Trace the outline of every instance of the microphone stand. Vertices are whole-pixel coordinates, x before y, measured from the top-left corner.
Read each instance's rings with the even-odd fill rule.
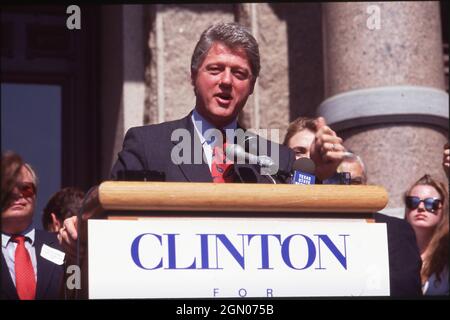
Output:
[[[270,175],[265,175],[269,180],[270,181],[274,184],[277,184],[276,180]]]

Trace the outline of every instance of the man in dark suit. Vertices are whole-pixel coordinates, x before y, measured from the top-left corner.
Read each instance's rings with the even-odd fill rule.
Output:
[[[124,177],[131,172],[153,171],[157,177],[164,176],[164,181],[195,182],[248,182],[263,183],[284,182],[284,178],[276,173],[283,172],[290,172],[295,158],[293,151],[284,146],[270,142],[258,136],[255,139],[258,145],[251,153],[259,155],[266,155],[274,159],[276,171],[272,176],[265,174],[273,170],[263,171],[260,165],[244,163],[230,164],[222,154],[227,150],[225,144],[234,144],[234,139],[241,128],[237,121],[238,115],[244,107],[248,98],[252,94],[260,69],[259,45],[247,29],[235,23],[219,23],[208,28],[202,33],[191,58],[191,80],[196,98],[195,108],[185,118],[160,124],[131,128],[127,133],[120,153],[111,173],[113,179]],[[324,118],[318,118],[317,123],[317,131],[311,150],[311,156],[316,165],[316,176],[320,179],[325,179],[334,173],[344,154],[342,140],[325,123]],[[64,220],[64,227],[60,229],[58,236],[67,253],[74,252],[77,236],[77,216]],[[268,146],[264,153],[262,145]]]
[[[196,98],[195,108],[188,116],[180,120],[133,128],[127,132],[122,149],[114,166],[111,175],[113,179],[117,179],[123,171],[153,170],[164,173],[166,181],[179,181],[214,182],[214,148],[223,141],[210,133],[214,130],[226,131],[227,142],[236,142],[229,138],[237,128],[242,129],[237,122],[238,115],[245,105],[248,98],[253,92],[260,69],[260,59],[258,45],[253,36],[242,26],[232,23],[225,23],[212,26],[203,32],[194,50],[191,61],[191,78]],[[318,179],[323,179],[332,174],[342,158],[344,149],[341,144],[342,140],[327,126],[322,118],[317,121],[318,129],[312,152],[312,159],[316,162]],[[295,158],[292,150],[279,144],[271,143],[257,136],[258,145],[269,143],[266,155],[279,160],[275,162],[279,172],[289,172]],[[186,152],[190,153],[181,164],[174,159],[179,152]],[[256,174],[255,182],[267,182],[271,180]],[[183,134],[183,129],[188,142],[176,139]],[[261,168],[254,166],[255,172],[259,173]],[[233,182],[243,180],[234,178]],[[195,164],[195,158],[201,160]],[[259,148],[253,152],[260,153]],[[239,169],[240,162],[235,165]]]
[[[64,271],[63,266],[64,255],[55,234],[39,230],[35,230],[32,226],[32,220],[35,207],[37,178],[32,168],[27,164],[22,164],[15,184],[9,193],[1,214],[2,252],[0,265],[1,271],[1,280],[0,299],[19,299],[23,300],[46,299],[57,299],[61,297]],[[3,164],[7,160],[8,154],[2,156],[2,177],[6,177]],[[2,185],[2,193],[6,191]]]
[[[197,135],[193,119],[200,119],[197,124],[206,123],[197,111],[193,110],[187,117],[177,120],[160,124],[131,128],[125,137],[123,150],[119,153],[117,161],[111,172],[112,180],[121,179],[130,180],[129,172],[151,171],[158,177],[166,181],[185,182],[214,182],[211,172],[212,161],[212,155],[210,151],[210,159],[204,161],[209,150],[201,146],[209,143],[213,146],[218,139],[207,140],[202,136]],[[232,169],[234,174],[233,182],[274,183],[271,179],[261,173],[261,167],[257,164],[252,164],[235,162]],[[273,157],[276,161],[277,170],[281,172],[289,172],[294,160],[293,153],[286,148],[255,135],[256,146],[267,145],[267,156],[271,157],[274,152],[279,152],[278,156]],[[172,134],[178,130],[184,130],[188,141],[180,140],[173,140]],[[188,153],[188,156],[183,158],[183,162],[173,160],[181,152]],[[283,177],[274,174],[274,179],[278,182],[284,182]],[[196,153],[199,161],[195,161]],[[149,172],[149,178],[153,178]],[[242,130],[238,125],[238,129]]]

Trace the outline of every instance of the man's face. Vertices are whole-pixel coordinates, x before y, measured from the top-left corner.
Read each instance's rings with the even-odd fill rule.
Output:
[[[243,49],[231,49],[218,41],[212,45],[198,71],[196,75],[191,75],[196,95],[196,108],[199,113],[215,126],[220,128],[228,124],[235,119],[244,106],[250,94],[252,94],[255,82],[251,72],[251,68],[246,54]]]
[[[349,172],[351,176],[351,184],[365,184],[364,177],[364,171],[362,167],[359,162],[355,161],[342,161],[338,168],[339,173],[340,172]]]
[[[22,166],[18,179],[18,183],[13,190],[8,203],[1,215],[3,227],[11,225],[24,226],[25,229],[31,223],[35,206],[36,195],[35,194],[35,189],[31,192],[32,187],[31,184],[35,185],[31,174],[25,166]]]
[[[315,134],[311,130],[307,129],[303,129],[291,137],[288,142],[288,147],[292,149],[295,153],[296,159],[302,158],[307,157],[305,158],[310,158],[310,148],[315,138]]]

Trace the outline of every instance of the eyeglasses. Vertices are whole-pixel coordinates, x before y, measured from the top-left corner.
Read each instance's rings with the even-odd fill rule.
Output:
[[[350,184],[353,185],[361,185],[365,184],[363,182],[363,177],[354,177],[356,178],[351,178],[350,180]]]
[[[441,199],[436,198],[432,198],[420,199],[419,197],[411,196],[407,196],[405,199],[405,203],[407,207],[408,208],[412,210],[418,208],[418,207],[422,201],[423,202],[426,210],[431,213],[435,213],[436,210],[439,209],[441,203]]]
[[[343,185],[347,185],[351,184],[351,176],[349,172],[341,172],[337,173],[333,176],[327,179],[322,181],[323,184],[328,184]]]
[[[22,195],[22,196],[26,198],[29,197],[33,197],[36,193],[36,187],[34,183],[30,182],[27,182],[23,183],[18,183],[16,187]]]

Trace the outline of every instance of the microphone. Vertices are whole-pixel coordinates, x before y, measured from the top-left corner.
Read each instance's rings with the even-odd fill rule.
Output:
[[[278,184],[272,176],[278,172],[278,166],[273,159],[268,156],[263,155],[259,156],[246,152],[242,146],[235,144],[229,144],[226,148],[226,157],[230,160],[235,162],[238,164],[244,164],[247,160],[249,164],[256,164],[260,166],[261,170],[260,174],[266,177],[272,184]],[[251,173],[247,172],[251,168],[247,168],[244,172],[244,176],[256,176],[253,169],[251,169]],[[242,179],[241,175],[237,175],[241,178],[241,181],[245,181],[256,182],[256,180],[246,178]]]
[[[263,168],[271,168],[276,165],[274,161],[270,157],[263,155],[259,156],[246,152],[242,146],[235,144],[228,144],[226,148],[226,157],[231,160],[237,159],[236,162],[240,164],[245,160],[252,164],[257,164]]]
[[[315,164],[311,159],[307,158],[299,158],[294,162],[293,167],[293,173],[291,181],[291,184],[299,184],[306,185],[315,184]]]

